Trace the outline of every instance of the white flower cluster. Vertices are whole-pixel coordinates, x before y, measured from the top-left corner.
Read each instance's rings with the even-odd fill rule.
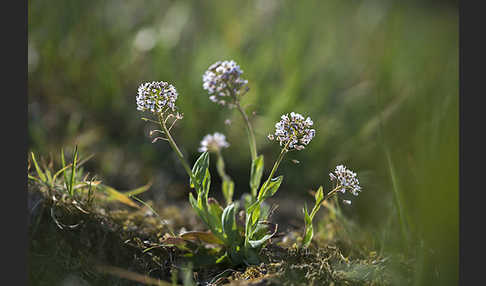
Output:
[[[150,82],[143,83],[139,86],[138,90],[138,94],[136,98],[137,106],[137,110],[144,111],[149,111],[153,113],[161,113],[170,108],[173,112],[176,109],[175,102],[178,96],[178,94],[174,86],[163,81],[158,82],[154,81]]]
[[[290,114],[286,114],[281,116],[281,120],[274,125],[276,129],[274,134],[271,134],[267,137],[271,140],[277,139],[282,147],[283,146],[287,145],[288,150],[294,149],[297,150],[301,150],[305,148],[309,143],[315,135],[315,130],[311,128],[313,124],[313,122],[310,117],[305,118],[300,114],[292,112]]]
[[[229,143],[226,141],[226,137],[222,134],[217,132],[215,133],[206,135],[200,143],[200,148],[197,150],[200,152],[207,152],[205,151],[215,152],[221,149],[221,148],[225,148],[229,147]]]
[[[210,66],[204,74],[202,78],[203,80],[203,87],[210,95],[209,99],[214,102],[223,105],[227,105],[231,108],[234,107],[233,101],[236,99],[231,97],[231,93],[237,96],[249,90],[247,86],[248,81],[243,79],[240,77],[243,72],[234,60],[229,61],[218,61]],[[229,100],[225,99],[226,96]]]
[[[357,197],[359,192],[361,192],[361,188],[359,184],[359,181],[355,172],[353,172],[342,165],[338,165],[335,169],[334,173],[329,173],[331,181],[336,180],[337,186],[341,188],[338,190],[344,194],[348,190]],[[345,203],[349,203],[349,201]]]

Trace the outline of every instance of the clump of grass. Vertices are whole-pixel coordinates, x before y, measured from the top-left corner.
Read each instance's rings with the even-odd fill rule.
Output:
[[[52,201],[51,212],[51,217],[61,229],[66,228],[76,228],[79,224],[68,225],[61,222],[56,216],[56,207],[60,204],[73,208],[85,214],[89,214],[89,209],[92,209],[95,197],[99,200],[112,201],[117,201],[134,208],[141,208],[129,197],[147,191],[150,187],[150,183],[144,186],[131,190],[125,192],[121,192],[108,185],[104,184],[94,176],[90,176],[82,167],[93,155],[80,159],[78,147],[75,146],[72,156],[72,161],[69,163],[66,162],[64,150],[61,150],[60,155],[61,167],[57,170],[54,169],[54,162],[52,161],[48,164],[41,165],[37,160],[34,152],[30,152],[31,157],[28,163],[28,179],[34,182],[38,185],[39,191],[44,194],[45,198]],[[34,167],[34,172],[30,171],[32,164]]]

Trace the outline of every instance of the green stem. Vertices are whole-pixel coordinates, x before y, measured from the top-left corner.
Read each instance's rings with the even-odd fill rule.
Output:
[[[340,186],[338,186],[335,188],[330,192],[326,195],[323,201],[328,199],[336,193],[343,187]]]
[[[287,153],[288,149],[287,149],[289,144],[292,140],[292,138],[290,138],[290,139],[281,151],[275,163],[274,164],[270,174],[260,190],[260,192],[265,189],[266,185],[269,183],[277,169],[279,165],[283,159],[284,155]],[[261,195],[259,192],[258,197],[262,196]]]
[[[250,121],[243,108],[241,107],[238,96],[234,93],[234,89],[232,85],[228,82],[226,81],[227,86],[227,90],[233,98],[236,106],[238,110],[242,116],[246,124],[246,130],[249,138],[249,142],[250,150],[252,161],[254,161],[257,157],[258,156],[256,146],[256,142],[254,132]]]
[[[217,150],[217,161],[216,165],[218,173],[222,180],[222,192],[224,197],[225,197],[227,205],[231,204],[234,190],[234,183],[229,175],[226,174],[224,160],[220,150]]]
[[[256,142],[254,132],[251,124],[249,119],[244,110],[241,106],[239,100],[236,99],[235,102],[236,106],[243,118],[246,123],[246,130],[249,137],[249,141],[250,151],[252,159],[252,161],[256,159],[258,155],[257,156]]]
[[[225,169],[225,165],[223,157],[220,150],[217,150],[216,155],[217,153],[217,170],[219,175],[223,181],[226,180],[231,180],[231,178],[226,174]]]
[[[166,123],[162,118],[161,114],[159,114],[159,122],[164,132],[167,137],[168,142],[169,141],[170,145],[175,152],[177,156],[182,164],[186,172],[189,176],[192,180],[193,176],[192,171],[179,148],[178,147],[175,141],[172,137],[166,125]]]

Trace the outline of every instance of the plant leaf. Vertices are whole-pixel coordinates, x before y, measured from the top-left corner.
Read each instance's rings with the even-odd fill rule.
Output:
[[[43,182],[39,179],[30,175],[29,173],[28,175],[28,179],[34,180],[40,183],[41,183]]]
[[[189,231],[191,232],[186,232],[180,235],[180,238],[187,240],[199,240],[212,244],[224,245],[223,241],[222,241],[211,232],[193,231]]]
[[[201,197],[199,193],[198,195],[198,199],[196,200],[191,192],[190,194],[189,192],[189,200],[191,205],[201,219],[205,224],[209,225],[204,209],[201,207],[200,206],[200,201],[202,206],[202,203],[200,197]]]
[[[208,210],[212,216],[216,217],[219,221],[220,222],[221,222],[222,212],[223,214],[223,209],[222,207],[217,200],[211,197],[208,200]]]
[[[188,242],[185,239],[177,237],[166,237],[160,242],[164,245],[184,245]]]
[[[47,179],[47,183],[52,186],[53,182],[53,178],[50,171],[46,168],[45,169],[45,174]]]
[[[63,149],[61,147],[61,160],[63,168],[62,167],[63,173],[63,175],[65,183],[66,189],[67,187],[69,191],[69,182],[66,170],[68,169],[66,168],[72,164],[66,166],[65,158]]]
[[[324,198],[323,189],[323,188],[324,187],[320,186],[315,195],[315,198],[316,204],[320,204]]]
[[[222,193],[226,200],[226,204],[230,204],[232,201],[233,196],[234,192],[234,182],[231,180],[223,180],[222,185]]]
[[[152,183],[153,182],[150,182],[145,185],[134,189],[123,192],[123,194],[129,197],[132,196],[137,195],[146,191],[151,187]]]
[[[315,219],[314,218],[314,217],[320,208],[321,204],[324,199],[323,191],[323,187],[321,186],[318,190],[315,195],[315,204],[312,211],[310,215],[311,220]]]
[[[259,155],[256,159],[252,161],[251,167],[250,178],[250,186],[252,193],[252,194],[254,198],[258,195],[256,193],[261,182],[261,178],[263,173],[264,168],[264,164],[263,155]]]
[[[235,218],[236,204],[232,203],[225,208],[222,215],[222,229],[228,238],[229,243],[235,243],[238,238],[238,234],[237,231]]]
[[[53,178],[52,179],[54,183],[55,181],[56,180],[58,175],[63,172],[71,166],[72,164],[70,163],[69,165],[65,166],[59,170],[54,174]]]
[[[275,235],[277,231],[278,227],[278,225],[270,224],[269,225],[274,225],[273,230],[271,230],[271,233],[267,234],[260,238],[255,240],[250,239],[248,242],[251,246],[253,248],[257,248],[261,247],[264,243]],[[258,226],[265,225],[269,226],[268,225],[260,222]],[[260,231],[256,230],[255,233],[261,233]],[[261,228],[264,230],[265,230],[265,228]]]
[[[71,176],[69,186],[69,192],[72,197],[74,193],[73,190],[74,182],[75,180],[76,168],[78,153],[78,148],[76,144],[75,149],[73,155],[72,165],[71,172]]]
[[[209,198],[207,202],[207,208],[208,220],[210,223],[210,229],[215,231],[219,234],[222,230],[222,219],[223,209],[219,204],[214,198]]]
[[[207,152],[203,152],[200,156],[195,163],[192,170],[193,176],[194,177],[190,179],[190,184],[192,188],[196,188],[197,189],[202,183],[206,174],[206,170],[208,169],[209,165],[209,153]]]
[[[105,185],[98,185],[103,191],[107,192],[108,196],[109,196],[109,200],[116,200],[127,205],[137,208],[141,207],[137,204],[127,196],[124,194],[109,186]]]
[[[305,232],[303,240],[303,247],[307,247],[309,246],[313,236],[313,230],[312,219],[308,213],[306,204],[304,208],[305,224]]]
[[[283,178],[282,174],[281,176],[274,178],[273,178],[269,181],[265,182],[259,194],[259,198],[257,199],[262,200],[271,197],[275,194],[280,186],[283,179]]]
[[[208,168],[206,168],[205,175],[202,181],[202,189],[206,202],[208,197],[210,187],[211,179],[210,173]]]
[[[35,158],[35,156],[33,152],[31,152],[32,161],[33,161],[35,168],[40,180],[43,182],[46,182],[46,177],[44,173],[42,171],[37,162]]]

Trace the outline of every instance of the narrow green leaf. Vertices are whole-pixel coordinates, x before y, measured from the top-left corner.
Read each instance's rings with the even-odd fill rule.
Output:
[[[45,174],[47,179],[47,183],[52,186],[53,182],[53,179],[51,175],[51,173],[46,167],[45,172]]]
[[[234,182],[231,180],[224,180],[222,184],[222,191],[226,201],[226,204],[230,204],[232,201],[233,196],[234,192]]]
[[[303,245],[304,247],[308,247],[309,246],[313,236],[313,230],[312,219],[308,213],[306,204],[304,208],[305,224],[305,232],[303,240]]]
[[[315,195],[315,204],[312,211],[310,215],[311,220],[315,219],[314,218],[314,217],[320,208],[321,206],[322,201],[324,200],[323,187],[321,186],[318,190]]]
[[[70,164],[66,166],[57,171],[54,175],[52,179],[54,183],[56,180],[58,175],[59,175],[63,172],[70,167],[71,167],[72,164]]]
[[[208,213],[211,218],[210,219],[211,224],[213,229],[214,229],[218,232],[222,232],[222,219],[223,209],[216,199],[212,198],[209,198],[207,203],[208,209]]]
[[[195,199],[192,193],[189,193],[189,200],[193,208],[202,221],[208,226],[210,226],[210,222],[209,222],[207,210],[205,208],[206,204],[203,204],[202,194],[200,192],[197,196],[197,199]]]
[[[34,180],[40,183],[41,183],[43,182],[39,179],[28,174],[28,179]]]
[[[75,179],[76,169],[77,160],[78,154],[78,149],[76,144],[75,149],[73,154],[73,158],[71,172],[70,186],[69,190],[72,197],[74,195],[73,188]]]
[[[200,156],[195,163],[192,170],[193,176],[194,177],[190,179],[191,188],[192,187],[197,189],[203,182],[207,170],[209,166],[209,153],[207,152],[203,152]]]
[[[211,178],[210,173],[208,168],[206,168],[205,173],[205,175],[202,181],[202,190],[204,194],[206,200],[207,200],[210,188]]]
[[[251,240],[259,240],[265,236],[265,235],[276,232],[276,227],[277,229],[278,225],[270,222],[264,221],[259,221],[256,227],[251,235]]]
[[[219,219],[221,219],[223,211],[223,209],[222,207],[217,200],[211,197],[208,200],[208,209],[210,213]]]
[[[191,205],[194,209],[197,209],[198,208],[196,199],[194,197],[192,193],[189,193],[189,201]]]
[[[47,182],[45,174],[43,173],[37,162],[35,158],[35,156],[33,152],[31,152],[32,161],[33,161],[36,171],[39,177],[42,182]]]
[[[261,209],[261,205],[262,201],[258,200],[254,202],[246,209],[246,213],[245,234],[245,240],[248,241],[251,237],[252,234],[257,226],[258,221],[260,217]]]
[[[323,188],[324,187],[320,186],[315,195],[315,198],[316,204],[320,204],[324,198],[323,189]]]
[[[265,236],[259,240],[249,240],[248,242],[253,248],[257,248],[261,246],[269,239],[274,235],[267,235]]]
[[[260,191],[258,200],[262,200],[271,197],[276,193],[282,182],[283,178],[282,174],[281,176],[280,176],[276,178],[272,178],[269,182],[265,182]]]
[[[201,219],[205,224],[208,224],[208,221],[205,214],[204,209],[199,206],[199,204],[200,198],[198,194],[198,200],[195,199],[192,193],[189,193],[189,200],[191,205]]]
[[[226,251],[225,254],[219,257],[215,262],[217,264],[221,263],[226,259],[228,258],[228,254]]]
[[[256,193],[261,182],[261,178],[263,173],[264,168],[264,164],[263,155],[259,155],[256,159],[252,161],[251,167],[250,180],[250,186],[252,193],[252,194],[254,198],[258,195]]]
[[[273,237],[276,233],[278,228],[277,225],[274,225],[273,229],[269,228],[267,224],[259,223],[259,227],[264,231],[263,233],[263,237],[260,236],[262,235],[255,236],[258,238],[253,240],[253,239],[248,240],[248,243],[254,248],[258,248],[262,246],[265,242]],[[270,233],[264,234],[264,233],[270,229]],[[260,232],[258,230],[254,232],[257,234]]]
[[[152,183],[150,181],[149,183],[143,186],[127,191],[123,192],[123,194],[129,197],[132,196],[137,195],[146,191],[151,187]]]
[[[67,174],[67,167],[70,165],[66,166],[66,164],[64,154],[64,152],[62,148],[61,149],[61,160],[63,168],[61,168],[65,171],[63,171],[63,175],[65,183],[65,185],[69,193],[69,182]]]
[[[251,225],[253,229],[253,226],[257,226],[255,225],[257,224],[259,217],[260,219],[261,207],[259,203],[258,205],[251,214]]]
[[[235,203],[232,203],[225,208],[222,215],[222,227],[223,231],[227,236],[229,241],[234,243],[238,238],[237,234],[235,216]]]

